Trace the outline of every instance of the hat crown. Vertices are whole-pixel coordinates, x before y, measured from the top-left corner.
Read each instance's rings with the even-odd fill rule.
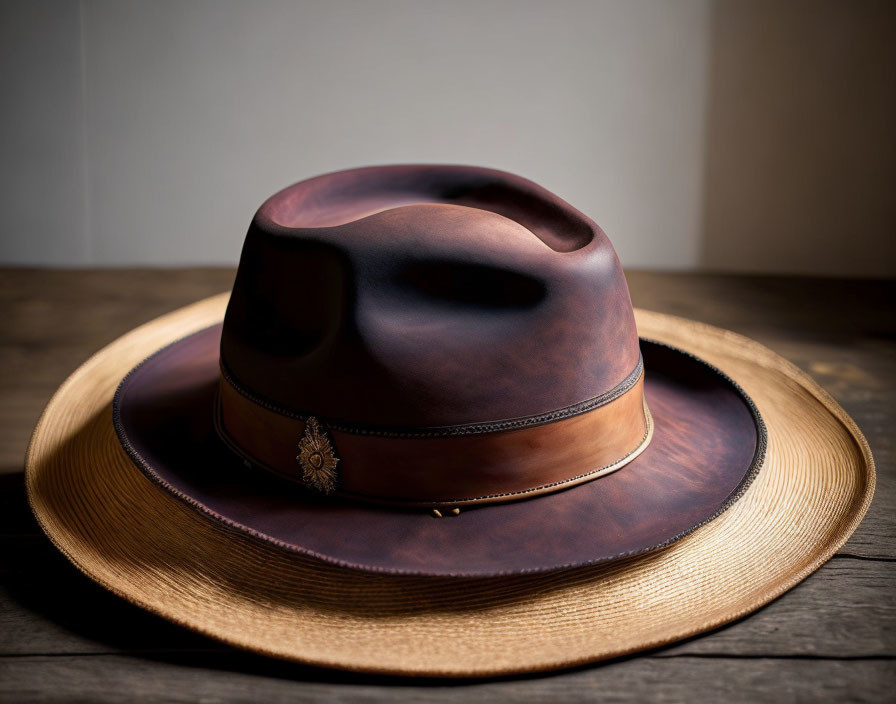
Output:
[[[348,170],[301,182],[274,195],[262,205],[249,228],[222,333],[221,361],[236,383],[275,406],[344,423],[371,426],[426,428],[488,422],[548,413],[603,395],[622,383],[639,365],[639,346],[626,281],[609,239],[593,221],[536,184],[504,172],[458,166],[397,166]]]

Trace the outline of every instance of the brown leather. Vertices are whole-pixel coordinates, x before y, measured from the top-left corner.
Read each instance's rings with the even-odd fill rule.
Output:
[[[116,427],[125,448],[149,477],[215,519],[293,551],[364,569],[436,575],[487,575],[566,567],[642,552],[668,543],[716,515],[740,494],[760,462],[765,443],[761,423],[749,399],[721,373],[677,351],[644,343],[644,374],[633,387],[624,385],[641,357],[627,285],[612,246],[596,223],[530,181],[501,172],[467,167],[402,166],[352,170],[313,179],[285,189],[262,205],[249,229],[223,328],[199,332],[157,353],[123,381],[115,401]],[[220,399],[220,426],[242,452],[295,479],[304,419],[321,419],[335,446],[342,496],[319,496],[242,462],[214,430],[216,399]],[[462,502],[484,497],[528,499],[475,505],[450,520],[433,520],[403,503]],[[649,446],[642,447],[648,423],[644,398],[656,423]],[[332,476],[323,481],[306,466],[309,483],[328,491]],[[220,386],[221,368],[243,393]],[[626,460],[625,470],[589,480]]]
[[[339,460],[339,495],[362,500],[432,506],[447,504],[453,506],[511,501],[566,488],[619,469],[640,454],[648,445],[652,428],[643,395],[643,376],[639,374],[636,381],[616,398],[589,411],[556,421],[512,430],[459,435],[432,433],[414,437],[377,435],[328,429]],[[301,481],[302,473],[296,458],[297,444],[305,431],[305,420],[267,408],[242,394],[226,376],[222,376],[219,394],[218,430],[224,440],[243,457],[292,481]]]
[[[626,281],[609,240],[594,222],[553,194],[525,179],[495,170],[453,166],[397,166],[350,170],[305,181],[274,195],[259,210],[249,228],[225,321],[221,347],[222,360],[240,386],[280,408],[350,424],[421,428],[493,421],[541,414],[597,397],[618,385],[640,360],[637,337]]]

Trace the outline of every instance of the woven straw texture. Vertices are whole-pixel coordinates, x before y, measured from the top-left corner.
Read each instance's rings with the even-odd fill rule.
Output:
[[[115,436],[110,405],[117,384],[130,369],[159,347],[221,319],[227,299],[221,294],[138,327],[93,356],[59,388],[36,427],[26,461],[27,487],[32,507],[45,532],[79,569],[111,591],[161,616],[221,640],[268,655],[351,670],[413,675],[480,676],[527,672],[566,667],[647,649],[708,630],[752,612],[796,584],[825,562],[856,528],[871,500],[875,479],[872,455],[859,429],[834,400],[807,376],[772,351],[737,334],[671,316],[636,310],[640,335],[683,348],[709,361],[736,380],[755,401],[769,428],[768,458],[747,492],[720,517],[670,547],[648,555],[599,566],[546,574],[463,580],[385,575],[348,571],[284,552],[214,523],[147,480],[130,462]]]

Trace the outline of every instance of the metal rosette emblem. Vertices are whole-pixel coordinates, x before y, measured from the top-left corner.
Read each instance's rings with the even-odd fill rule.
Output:
[[[306,487],[323,494],[330,494],[336,489],[338,476],[336,469],[339,459],[336,455],[329,438],[315,417],[311,416],[306,419],[304,434],[299,443],[299,454],[296,458],[302,470],[302,480]]]

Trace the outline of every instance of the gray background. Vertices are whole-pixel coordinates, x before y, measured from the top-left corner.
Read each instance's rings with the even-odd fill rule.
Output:
[[[265,197],[289,183],[329,170],[378,163],[421,162],[472,163],[511,170],[539,182],[596,219],[612,238],[624,265],[631,267],[885,276],[896,274],[896,3],[673,0],[614,2],[413,1],[389,0],[306,2],[128,2],[23,0],[0,3],[0,150],[1,263],[65,266],[235,264],[248,220]]]

